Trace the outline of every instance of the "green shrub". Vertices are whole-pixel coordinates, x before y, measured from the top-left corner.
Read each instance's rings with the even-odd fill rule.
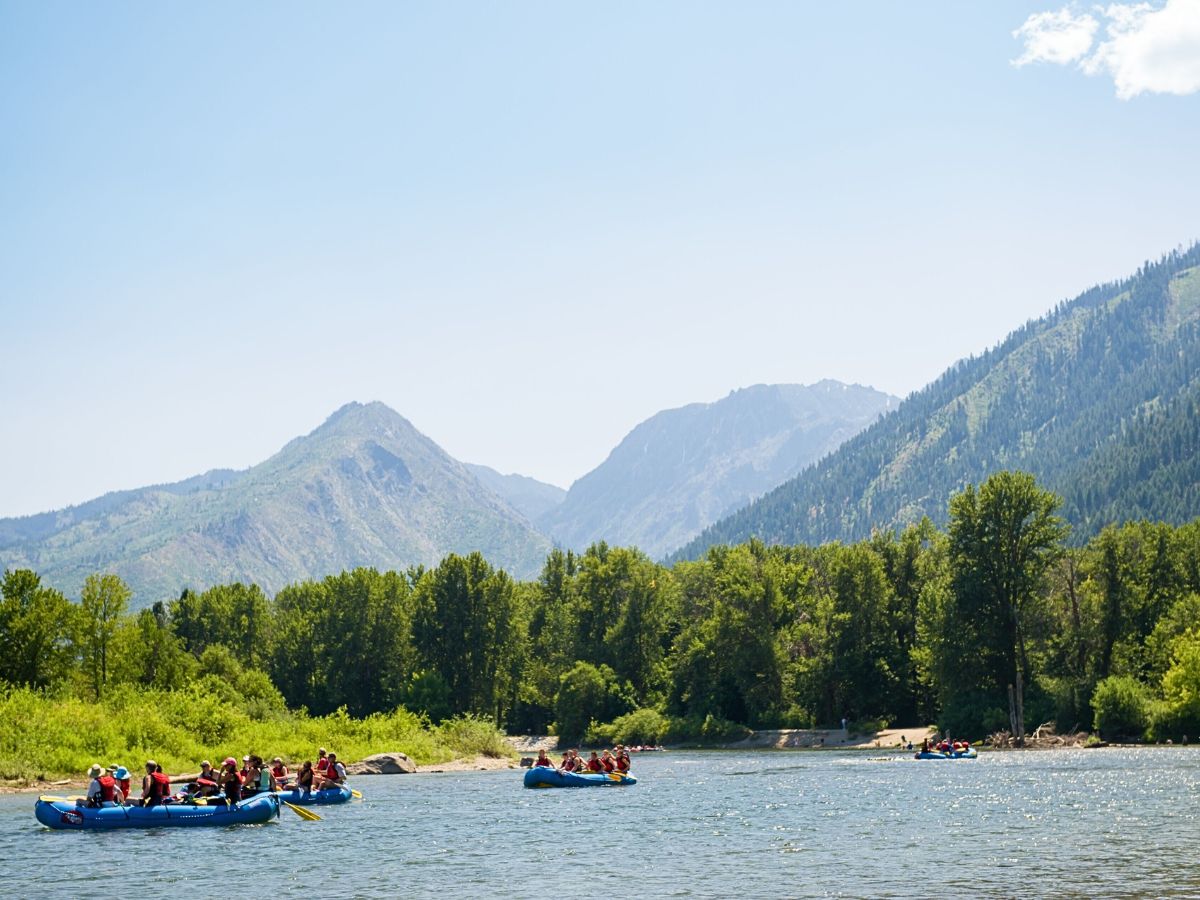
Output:
[[[418,764],[443,762],[461,756],[489,755],[501,757],[511,755],[501,733],[489,720],[463,717],[431,730],[426,719],[403,708],[354,720],[342,709],[322,718],[277,709],[262,696],[247,701],[251,710],[262,703],[258,718],[230,703],[220,680],[202,679],[177,692],[123,687],[107,695],[103,704],[16,688],[0,699],[0,779],[81,777],[91,763],[122,764],[137,772],[149,757],[162,764],[169,774],[197,772],[200,760],[256,753],[267,758],[278,755],[291,764],[315,759],[317,746],[324,746],[348,762],[379,752],[403,752]]]
[[[1148,722],[1149,699],[1146,687],[1136,679],[1128,676],[1110,676],[1097,684],[1092,700],[1092,707],[1094,711],[1094,728],[1105,740],[1119,737],[1140,738],[1144,736]]]
[[[669,719],[653,708],[643,708],[619,717],[609,724],[601,725],[593,722],[585,735],[584,744],[591,746],[612,746],[618,743],[632,745],[656,745],[662,742],[670,727]]]

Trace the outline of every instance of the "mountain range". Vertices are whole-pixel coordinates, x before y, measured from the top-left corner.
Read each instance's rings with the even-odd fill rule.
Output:
[[[716,403],[699,403],[661,412],[635,427],[600,466],[573,483],[563,501],[535,519],[541,530],[563,545],[579,550],[600,539],[619,545],[636,545],[655,559],[683,545],[711,523],[791,477],[832,450],[898,403],[896,398],[868,387],[827,380],[809,386],[788,384],[758,385],[733,392]]]
[[[478,551],[519,578],[535,575],[552,544],[522,514],[398,414],[381,403],[349,403],[307,436],[296,438],[268,460],[242,472],[217,471],[176,484],[115,493],[63,511],[0,521],[0,558],[5,568],[30,567],[68,594],[75,593],[88,573],[113,570],[129,583],[139,604],[177,596],[183,587],[202,588],[225,581],[253,581],[272,593],[291,581],[363,566],[398,569],[435,564],[448,553]]]
[[[595,537],[625,543],[653,539],[653,527],[667,535],[651,545],[654,553],[676,548],[731,508],[746,503],[871,421],[895,399],[867,388],[824,382],[813,386],[756,386],[717,402],[664,412],[637,427],[598,470],[569,492],[528,477],[456,461],[403,417],[381,403],[347,403],[311,434],[294,439],[269,460],[243,471],[215,470],[180,482],[117,492],[63,510],[0,521],[0,565],[35,569],[51,584],[74,596],[89,573],[115,571],[132,587],[137,606],[222,582],[255,582],[271,593],[288,583],[362,566],[392,569],[435,564],[449,553],[477,551],[518,578],[534,577],[554,543],[582,548]],[[669,459],[691,446],[676,475],[669,475]],[[671,522],[672,511],[684,511],[686,526]]]
[[[1200,515],[1200,244],[1144,265],[1130,278],[1093,288],[1013,332],[993,350],[961,362],[811,468],[709,528],[675,556],[694,559],[712,544],[744,541],[752,535],[771,543],[813,543],[858,540],[877,528],[899,527],[925,516],[943,524],[951,494],[1002,469],[1024,469],[1063,498],[1062,514],[1073,527],[1074,540],[1083,541],[1108,523],[1145,518],[1179,524]]]
[[[1144,265],[1130,278],[1093,288],[1013,332],[992,350],[960,362],[902,402],[870,388],[827,381],[811,385],[756,385],[719,400],[660,412],[635,427],[597,468],[564,490],[526,477],[456,461],[399,414],[380,403],[348,403],[310,434],[291,441],[270,459],[243,471],[219,469],[183,481],[112,493],[64,510],[0,520],[0,567],[30,567],[71,596],[93,571],[115,571],[131,585],[137,606],[223,581],[254,581],[272,593],[287,583],[360,566],[397,569],[436,563],[448,553],[477,551],[518,578],[533,577],[553,545],[581,549],[595,540],[637,545],[655,557],[696,558],[712,545],[750,538],[783,543],[851,541],[928,517],[943,524],[950,495],[1000,469],[1025,469],[1063,497],[1063,513],[1081,542],[1108,523],[1143,518],[1179,523],[1200,515],[1200,245]]]

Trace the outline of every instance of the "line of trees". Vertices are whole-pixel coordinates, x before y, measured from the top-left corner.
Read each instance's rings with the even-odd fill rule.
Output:
[[[1027,722],[1098,729],[1106,736],[1162,738],[1200,734],[1200,521],[1177,527],[1144,522],[1108,527],[1083,547],[1069,547],[1056,498],[1024,473],[1002,472],[953,496],[944,533],[927,521],[852,544],[771,547],[757,541],[713,548],[699,561],[659,565],[635,549],[595,544],[582,554],[554,550],[536,581],[518,583],[477,554],[447,557],[438,566],[391,573],[362,569],[288,586],[270,599],[255,585],[220,585],[130,614],[128,589],[113,575],[92,575],[75,604],[27,570],[4,572],[0,605],[0,681],[72,692],[102,700],[109,690],[196,684],[272,710],[288,705],[322,715],[343,708],[354,717],[404,706],[437,721],[462,713],[489,716],[512,732],[555,731],[569,741],[597,735],[650,742],[668,736],[728,735],[741,727],[806,727],[853,721],[939,726],[975,738],[1004,729],[1021,739]]]

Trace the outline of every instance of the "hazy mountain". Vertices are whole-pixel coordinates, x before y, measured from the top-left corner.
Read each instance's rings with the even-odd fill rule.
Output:
[[[535,521],[563,501],[567,492],[562,488],[542,482],[530,477],[517,474],[503,474],[487,466],[467,463],[466,467],[483,485],[505,500],[515,509],[531,521]]]
[[[434,564],[449,552],[481,551],[490,561],[520,577],[536,574],[550,545],[527,520],[402,417],[381,403],[347,404],[309,435],[293,440],[270,459],[241,473],[216,472],[180,483],[117,493],[60,512],[0,521],[0,562],[5,567],[30,566],[51,584],[74,596],[88,573],[113,570],[131,585],[139,605],[176,596],[183,587],[201,588],[230,580],[254,581],[271,592],[296,579],[315,578],[359,566],[402,569],[412,564]]]
[[[761,385],[739,390],[714,403],[699,403],[661,412],[638,425],[597,468],[572,484],[564,501],[537,520],[540,527],[565,547],[582,548],[600,538],[619,545],[635,544],[654,558],[679,547],[721,516],[774,487],[841,444],[898,402],[894,398],[870,388],[826,380],[813,385]]]
[[[1063,515],[1074,525],[1074,538],[1081,541],[1108,523],[1144,517],[1178,524],[1200,515],[1200,245],[1141,267],[1132,278],[1092,289],[1015,332],[993,350],[960,363],[819,464],[712,527],[678,555],[694,557],[711,544],[741,541],[753,535],[775,543],[862,539],[874,528],[910,523],[925,515],[944,523],[950,494],[1001,469],[1024,469],[1064,497]]]

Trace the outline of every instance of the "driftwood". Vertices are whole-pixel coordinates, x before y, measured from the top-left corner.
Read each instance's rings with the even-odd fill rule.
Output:
[[[1024,747],[1030,749],[1050,749],[1064,747],[1082,747],[1089,737],[1088,733],[1079,731],[1077,725],[1067,734],[1058,735],[1056,722],[1048,722],[1041,725],[1031,733],[1024,737]],[[990,746],[1000,748],[1012,748],[1020,746],[1010,731],[997,731],[984,742]]]

